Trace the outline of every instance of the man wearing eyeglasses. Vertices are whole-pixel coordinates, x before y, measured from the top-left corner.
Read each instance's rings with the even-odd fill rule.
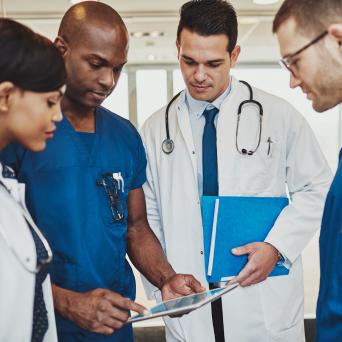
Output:
[[[327,0],[323,1],[305,0],[285,0],[275,17],[273,24],[273,32],[277,35],[282,56],[281,62],[291,73],[290,85],[292,89],[300,86],[302,90],[312,102],[313,107],[317,112],[322,112],[342,103],[342,0]],[[342,270],[341,263],[342,241],[342,175],[341,152],[340,154],[340,163],[326,200],[320,238],[320,257],[321,277],[316,319],[317,329],[317,341],[341,341],[342,331]]]

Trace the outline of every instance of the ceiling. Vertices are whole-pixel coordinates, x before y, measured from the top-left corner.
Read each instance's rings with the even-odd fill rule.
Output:
[[[129,64],[165,64],[176,63],[175,37],[177,28],[179,8],[186,0],[107,0],[102,2],[110,5],[121,14],[131,35],[141,33],[142,37],[138,38],[131,36],[129,58]],[[239,22],[239,43],[243,49],[239,59],[240,63],[267,63],[274,62],[279,58],[278,47],[271,31],[272,20],[275,13],[281,4],[281,0],[274,4],[262,6],[254,4],[251,0],[231,0],[233,5],[237,11]],[[70,0],[0,0],[0,14],[16,19],[29,26],[52,39],[55,37],[62,14],[71,6]],[[162,35],[154,37],[152,33],[158,33]]]

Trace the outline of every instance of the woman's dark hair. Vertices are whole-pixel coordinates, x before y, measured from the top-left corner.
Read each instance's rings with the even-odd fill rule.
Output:
[[[227,49],[230,54],[236,45],[238,32],[238,26],[236,13],[232,5],[226,1],[222,0],[192,0],[183,5],[180,10],[180,20],[177,31],[177,39],[180,43],[180,36],[183,29],[185,28],[200,35],[205,36],[216,35],[223,34],[227,36],[229,41]]]
[[[34,32],[25,26],[15,21],[8,19],[0,18],[0,82],[9,81],[22,89],[37,92],[47,92],[56,90],[65,84],[66,80],[66,76],[63,58],[58,50],[50,40]]]

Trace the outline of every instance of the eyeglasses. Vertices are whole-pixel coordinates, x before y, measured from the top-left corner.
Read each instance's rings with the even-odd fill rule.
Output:
[[[103,174],[103,178],[96,181],[96,184],[103,187],[109,199],[112,216],[114,222],[119,222],[123,220],[124,218],[124,210],[123,206],[120,202],[119,199],[119,195],[118,191],[119,191],[117,182],[113,177],[112,173],[110,173]]]
[[[298,55],[305,50],[319,41],[323,38],[328,34],[328,31],[326,30],[307,44],[295,52],[291,54],[286,55],[285,57],[280,60],[280,65],[284,67],[289,71],[291,72],[294,77],[298,76],[298,70],[294,67],[293,62],[293,58]]]

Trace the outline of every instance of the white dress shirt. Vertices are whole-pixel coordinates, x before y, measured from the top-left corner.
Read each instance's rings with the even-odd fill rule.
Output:
[[[219,109],[223,101],[229,96],[231,88],[231,80],[228,86],[224,92],[217,98],[212,102],[197,100],[192,97],[186,88],[185,95],[185,99],[189,114],[191,127],[196,155],[197,157],[198,181],[198,187],[199,195],[202,196],[203,190],[203,178],[202,155],[202,139],[205,123],[205,118],[202,113],[207,109],[208,110],[215,108]],[[214,124],[216,125],[219,111],[215,118]]]

